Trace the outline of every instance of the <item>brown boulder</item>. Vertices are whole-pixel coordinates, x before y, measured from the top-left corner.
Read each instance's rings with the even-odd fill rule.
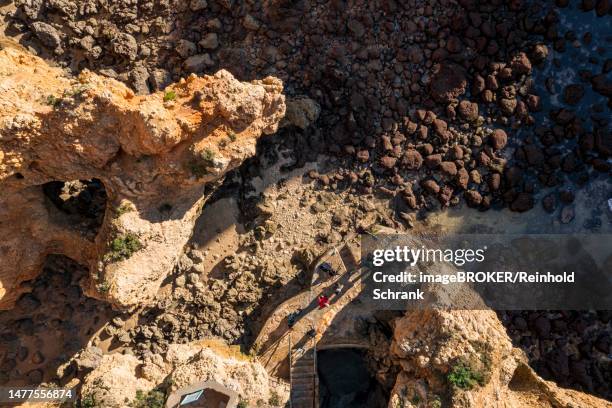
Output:
[[[421,182],[421,187],[428,192],[433,194],[437,194],[440,190],[440,188],[436,181],[432,179],[428,179]]]
[[[577,105],[578,103],[583,97],[585,93],[583,85],[578,84],[571,84],[566,86],[563,92],[563,100],[566,104],[573,105]]]
[[[467,82],[465,71],[460,65],[443,63],[438,65],[434,70],[431,80],[430,87],[431,96],[436,102],[445,104],[457,99],[460,95],[464,94],[466,90]]]
[[[510,207],[511,210],[517,212],[524,212],[533,208],[534,204],[534,200],[532,194],[523,192],[519,193],[511,204]]]
[[[591,83],[593,90],[599,93],[604,96],[608,97],[612,97],[612,81],[608,80],[606,74],[601,74],[595,76],[591,78]]]
[[[433,122],[433,127],[435,131],[439,136],[444,137],[446,134],[448,126],[446,122],[443,120],[439,119],[435,119]]]
[[[553,213],[555,211],[556,207],[556,201],[553,193],[546,195],[542,200],[542,205],[544,210],[549,213]]]
[[[495,191],[499,190],[501,181],[501,175],[498,173],[492,173],[487,177],[487,181],[490,191]]]
[[[513,98],[501,98],[498,103],[501,111],[504,115],[508,116],[512,115],[515,111],[517,106],[517,100]]]
[[[457,167],[455,163],[450,161],[445,161],[440,164],[440,170],[444,176],[445,176],[449,178],[454,177],[457,173]]]
[[[366,162],[369,160],[369,151],[367,150],[359,150],[356,155],[358,160],[361,162],[365,163]]]
[[[408,149],[404,154],[402,159],[402,163],[405,168],[409,170],[418,170],[421,166],[423,162],[422,155],[418,151],[413,149]]]
[[[465,119],[465,120],[470,122],[475,121],[478,117],[479,112],[478,105],[479,104],[464,100],[459,103],[458,107],[458,111],[459,115]]]
[[[482,196],[481,195],[478,191],[474,190],[469,190],[465,192],[464,196],[468,206],[472,207],[476,207],[481,204],[482,200]]]
[[[505,131],[501,129],[495,129],[491,135],[489,137],[489,143],[495,150],[499,150],[504,148],[506,146],[507,142],[507,135]]]
[[[438,167],[442,161],[442,156],[439,154],[434,154],[427,156],[425,159],[425,163],[427,167],[433,169]]]
[[[537,95],[529,94],[526,99],[526,103],[528,107],[531,112],[537,112],[541,110],[541,104],[540,97]]]
[[[456,183],[459,188],[466,190],[469,182],[469,175],[468,171],[464,168],[460,168],[457,173],[456,179]]]
[[[520,75],[527,74],[531,73],[532,67],[530,60],[524,52],[520,52],[517,56],[512,59],[510,66],[513,72],[514,73]]]
[[[383,156],[380,160],[382,166],[386,168],[387,169],[391,169],[395,166],[397,159],[393,157],[389,156]]]

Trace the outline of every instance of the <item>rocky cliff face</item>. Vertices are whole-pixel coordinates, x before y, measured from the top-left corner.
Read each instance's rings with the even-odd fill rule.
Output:
[[[192,232],[194,223],[204,200],[204,186],[216,180],[254,154],[256,139],[261,135],[275,132],[286,110],[281,80],[271,77],[249,83],[240,82],[223,69],[212,76],[190,76],[156,94],[138,96],[120,82],[85,71],[73,80],[40,59],[8,46],[0,52],[0,229],[5,238],[0,246],[0,309],[10,308],[21,294],[28,291],[28,281],[37,276],[47,255],[64,254],[90,267],[90,278],[83,284],[88,295],[108,300],[121,309],[148,303],[176,262]],[[80,199],[90,204],[95,200],[101,201],[97,207],[100,214],[89,214],[89,222],[75,215]],[[98,224],[92,234],[91,219],[98,217]]]
[[[83,383],[82,394],[96,401],[101,406],[112,408],[121,408],[126,406],[125,401],[133,401],[137,391],[149,392],[159,385],[168,384],[168,394],[181,388],[204,381],[216,381],[240,395],[240,400],[256,406],[273,406],[267,404],[269,400],[278,401],[278,407],[289,398],[286,387],[270,381],[269,375],[260,363],[236,352],[225,346],[192,343],[190,344],[172,344],[165,356],[151,355],[143,361],[132,355],[113,354],[104,356],[96,361],[96,368],[88,374]]]
[[[609,402],[581,392],[560,388],[552,382],[545,381],[530,368],[523,352],[513,346],[502,324],[494,312],[489,310],[458,310],[452,311],[430,310],[409,312],[396,322],[390,356],[401,368],[390,397],[389,407],[440,407],[444,406],[461,407],[491,407],[496,406],[523,407],[612,407]]]

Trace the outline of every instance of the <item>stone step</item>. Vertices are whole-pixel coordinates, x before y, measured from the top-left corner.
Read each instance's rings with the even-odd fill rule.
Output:
[[[314,408],[314,404],[312,400],[310,399],[306,399],[302,401],[292,401],[292,408]]]
[[[295,397],[297,397],[305,395],[310,395],[314,394],[314,390],[311,386],[311,388],[300,388],[292,389],[291,391],[291,395]]]
[[[314,361],[309,361],[311,362],[296,362],[291,365],[291,369],[309,367],[314,367]]]
[[[302,358],[298,359],[292,359],[291,364],[292,362],[292,366],[297,365],[313,365],[315,360],[313,359],[315,358]]]
[[[309,386],[314,386],[315,382],[314,377],[310,376],[305,376],[301,377],[292,377],[292,387],[300,387],[304,385]]]
[[[291,379],[294,380],[305,378],[314,378],[314,374],[311,370],[310,372],[306,371],[292,371],[291,374]]]

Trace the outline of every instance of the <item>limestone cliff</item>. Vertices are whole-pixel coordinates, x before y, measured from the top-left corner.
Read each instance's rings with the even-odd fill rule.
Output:
[[[477,407],[612,407],[609,402],[581,392],[562,388],[540,377],[529,367],[525,354],[513,346],[502,324],[494,312],[489,310],[457,310],[451,311],[429,310],[425,311],[411,311],[396,322],[390,356],[401,368],[389,400],[389,407]]]
[[[113,354],[104,356],[92,372],[88,374],[84,380],[82,394],[93,398],[104,407],[113,408],[122,408],[126,406],[125,401],[133,401],[137,391],[147,392],[161,385],[168,384],[168,394],[187,386],[203,381],[214,381],[237,393],[241,400],[255,406],[269,406],[266,404],[273,395],[280,407],[288,398],[288,389],[280,383],[270,380],[267,372],[259,362],[241,354],[221,344],[206,344],[197,342],[189,344],[172,344],[164,357],[160,355],[151,355],[143,360],[131,355]]]
[[[122,309],[144,304],[153,298],[162,281],[172,269],[190,236],[204,199],[204,186],[216,180],[254,154],[256,139],[261,135],[275,132],[286,110],[281,80],[270,77],[249,83],[239,82],[229,72],[222,70],[211,76],[190,76],[160,92],[140,97],[120,82],[84,70],[76,79],[17,48],[8,47],[0,51],[0,223],[3,240],[0,244],[0,309],[10,308],[28,286],[26,282],[37,276],[48,254],[64,254],[90,267],[90,278],[83,284],[88,295],[107,300]],[[51,182],[71,182],[75,180],[95,181],[103,185],[107,199],[101,224],[93,235],[56,209],[45,195],[44,186]]]

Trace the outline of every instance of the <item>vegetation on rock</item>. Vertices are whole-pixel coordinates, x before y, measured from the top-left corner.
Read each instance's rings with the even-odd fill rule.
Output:
[[[126,259],[128,259],[137,251],[143,248],[143,246],[136,234],[131,233],[127,233],[114,238],[109,245],[109,252],[104,257],[104,261],[108,263],[115,262]]]
[[[165,401],[165,395],[162,391],[153,389],[146,393],[141,390],[137,390],[135,399],[130,405],[130,407],[135,408],[163,408]]]

